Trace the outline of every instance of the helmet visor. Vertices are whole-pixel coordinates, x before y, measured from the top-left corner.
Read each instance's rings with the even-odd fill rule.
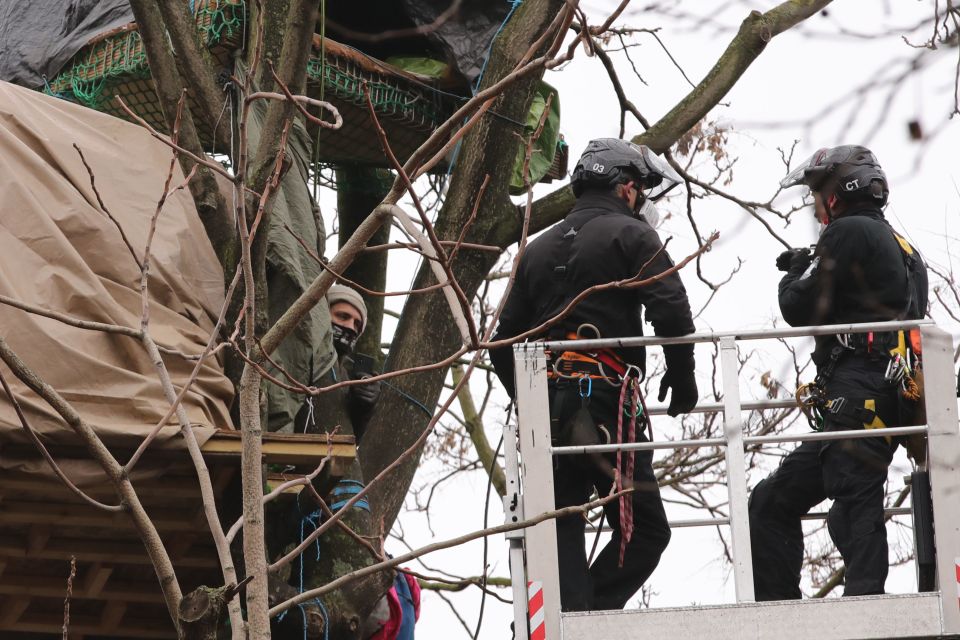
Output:
[[[829,173],[831,167],[822,163],[828,149],[819,149],[807,159],[800,163],[780,181],[781,188],[788,188],[800,185],[805,185],[812,190],[818,190]]]
[[[648,147],[642,146],[640,148],[646,168],[646,179],[642,180],[641,184],[645,189],[644,196],[653,202],[659,199],[684,180],[667,161],[654,154]]]
[[[780,187],[784,189],[806,184],[806,173],[808,169],[812,167],[814,162],[822,151],[818,151],[799,164],[780,181]]]

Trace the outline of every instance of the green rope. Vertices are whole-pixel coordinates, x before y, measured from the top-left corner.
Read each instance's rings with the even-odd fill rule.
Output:
[[[78,61],[66,73],[62,73],[54,79],[53,88],[62,91],[68,87],[79,103],[92,108],[98,108],[102,101],[104,90],[108,85],[110,80],[122,76],[145,76],[149,73],[146,55],[140,35],[137,31],[131,31],[127,36],[121,47],[117,48],[114,42],[114,49],[104,52],[113,54],[110,64],[105,66],[103,72],[97,72],[98,65],[96,51],[92,51],[85,61]]]
[[[439,122],[441,115],[432,100],[420,94],[403,89],[385,82],[366,79],[359,75],[325,63],[314,56],[308,61],[307,72],[309,78],[330,89],[340,99],[352,102],[359,106],[365,106],[365,98],[362,83],[366,82],[374,108],[381,114],[407,119],[419,124],[434,126]]]
[[[235,10],[235,3],[217,2],[216,8],[211,8],[212,0],[208,0],[202,8],[198,8],[196,15],[198,29],[205,37],[205,42],[208,47],[218,44],[224,40],[224,30],[227,38],[231,38],[243,28],[240,13]]]

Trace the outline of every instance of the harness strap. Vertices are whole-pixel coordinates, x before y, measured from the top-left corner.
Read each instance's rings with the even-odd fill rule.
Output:
[[[860,406],[856,406],[845,398],[840,397],[828,400],[823,405],[823,411],[832,415],[854,419],[856,422],[868,425],[872,423],[877,416],[877,411]]]

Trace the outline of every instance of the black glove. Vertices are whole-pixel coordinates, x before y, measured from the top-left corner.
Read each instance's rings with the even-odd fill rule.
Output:
[[[805,246],[804,248],[790,249],[783,252],[777,257],[776,262],[777,269],[784,272],[791,271],[795,269],[802,270],[806,269],[809,265],[811,261],[811,250]]]
[[[662,378],[659,390],[658,401],[663,402],[667,395],[668,388],[672,389],[670,401],[667,412],[671,417],[675,417],[682,413],[687,413],[695,407],[699,398],[698,390],[694,373],[692,370],[681,372],[668,368]]]
[[[372,408],[377,402],[381,393],[381,382],[375,381],[359,385],[350,386],[349,391],[350,399],[356,403],[366,408]]]

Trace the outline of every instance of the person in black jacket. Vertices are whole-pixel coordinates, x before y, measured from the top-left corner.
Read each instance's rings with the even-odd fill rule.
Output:
[[[494,340],[509,339],[555,318],[581,293],[594,286],[620,281],[651,278],[674,266],[657,235],[640,210],[681,181],[673,169],[646,148],[618,139],[592,140],[572,173],[572,186],[578,201],[568,216],[529,244],[520,259],[516,280],[504,308]],[[557,520],[561,600],[563,610],[621,609],[652,572],[671,536],[652,466],[652,451],[633,456],[632,495],[604,505],[605,516],[615,533],[590,567],[585,552],[585,522],[579,515]],[[555,444],[606,440],[617,435],[622,376],[645,371],[645,354],[643,348],[624,348],[563,360],[572,353],[552,354],[549,389],[552,436]],[[643,286],[605,288],[587,296],[560,320],[534,338],[611,338],[643,335],[642,310],[658,336],[681,336],[694,331],[689,303],[679,273],[673,272]],[[587,459],[577,456],[555,457],[554,487],[557,508],[586,503],[595,488],[601,497],[611,493],[615,454]],[[660,386],[660,401],[672,390],[668,413],[673,416],[691,410],[698,400],[692,344],[664,348],[667,368]],[[504,387],[514,396],[513,354],[509,346],[491,350],[491,360]],[[563,364],[579,367],[562,376]],[[621,522],[620,509],[633,512]]]
[[[843,324],[923,318],[927,305],[927,276],[920,255],[887,224],[882,211],[889,195],[886,177],[873,153],[861,146],[848,145],[819,151],[780,182],[783,188],[805,183],[813,193],[816,217],[825,226],[812,255],[805,249],[786,251],[777,258],[777,267],[787,272],[779,284],[779,303],[784,319],[792,326]],[[803,443],[784,458],[776,471],[754,488],[749,504],[755,589],[757,600],[800,599],[799,583],[803,552],[801,516],[826,498],[834,500],[828,516],[828,530],[845,563],[845,596],[882,594],[889,564],[883,506],[887,470],[897,443],[886,437],[862,439]],[[814,384],[824,431],[901,426],[901,386],[910,364],[909,334],[896,332],[817,336],[813,359],[819,374]]]

